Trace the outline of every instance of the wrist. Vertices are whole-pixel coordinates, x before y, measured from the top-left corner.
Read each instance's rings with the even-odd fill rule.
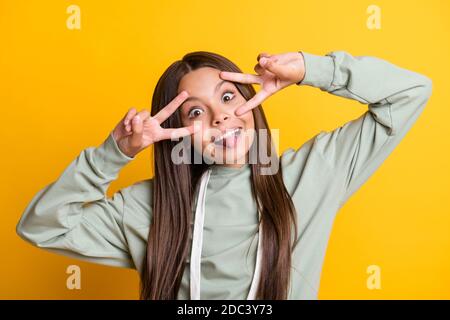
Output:
[[[115,130],[111,134],[117,150],[121,155],[129,158],[134,159],[136,155],[135,153],[132,153],[125,149],[118,140]]]
[[[304,58],[305,70],[305,75],[303,79],[300,84],[319,88],[325,91],[329,91],[331,88],[335,74],[335,62],[333,57],[331,54],[321,55],[312,54],[307,52],[301,51]]]
[[[296,85],[301,85],[302,81],[304,80],[306,71],[305,68],[305,61],[304,56],[302,51],[298,51],[299,59],[301,62],[301,69],[302,71],[300,77],[301,78],[297,83],[296,81]]]
[[[136,155],[130,155],[132,154],[123,148],[115,135],[114,131],[113,133],[110,134],[110,135],[112,139],[112,143],[116,152],[117,153],[122,157],[126,158],[129,160],[133,160],[135,156]]]
[[[112,133],[110,133],[104,142],[97,147],[91,150],[90,157],[96,169],[102,173],[107,176],[116,176],[122,167],[128,163],[134,158],[129,157],[122,152],[119,148],[114,138]]]

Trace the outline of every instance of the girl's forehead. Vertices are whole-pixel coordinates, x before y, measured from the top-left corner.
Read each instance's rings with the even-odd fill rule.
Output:
[[[201,93],[213,91],[217,83],[221,81],[220,74],[220,70],[214,68],[208,67],[203,67],[192,71],[183,76],[179,84],[178,93],[186,89],[191,95],[196,95],[196,93]]]

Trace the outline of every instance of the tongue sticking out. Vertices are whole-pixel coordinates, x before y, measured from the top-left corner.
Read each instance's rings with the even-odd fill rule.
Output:
[[[229,136],[228,137],[223,139],[222,142],[222,146],[229,148],[234,148],[237,144],[237,142],[239,138],[239,134],[233,134]]]
[[[232,135],[224,139],[223,140],[223,146],[227,147],[228,148],[234,148],[237,143],[237,138],[239,138],[235,135]]]

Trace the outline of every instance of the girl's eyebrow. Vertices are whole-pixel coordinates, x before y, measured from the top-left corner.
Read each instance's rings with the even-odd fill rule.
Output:
[[[232,82],[225,80],[223,80],[219,82],[216,86],[214,92],[215,93],[219,90],[222,85],[227,82],[231,83]]]
[[[216,86],[214,90],[214,93],[216,93],[224,83],[228,83],[233,84],[233,82],[226,80],[221,80]],[[182,103],[180,107],[184,105],[184,103],[188,102],[189,101],[196,100],[200,100],[200,99],[194,96],[189,96],[191,97],[186,98],[183,103]]]

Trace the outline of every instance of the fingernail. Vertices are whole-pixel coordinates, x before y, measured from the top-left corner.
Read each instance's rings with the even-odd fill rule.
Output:
[[[263,57],[260,59],[260,63],[262,66],[266,65],[267,61],[267,58]]]

